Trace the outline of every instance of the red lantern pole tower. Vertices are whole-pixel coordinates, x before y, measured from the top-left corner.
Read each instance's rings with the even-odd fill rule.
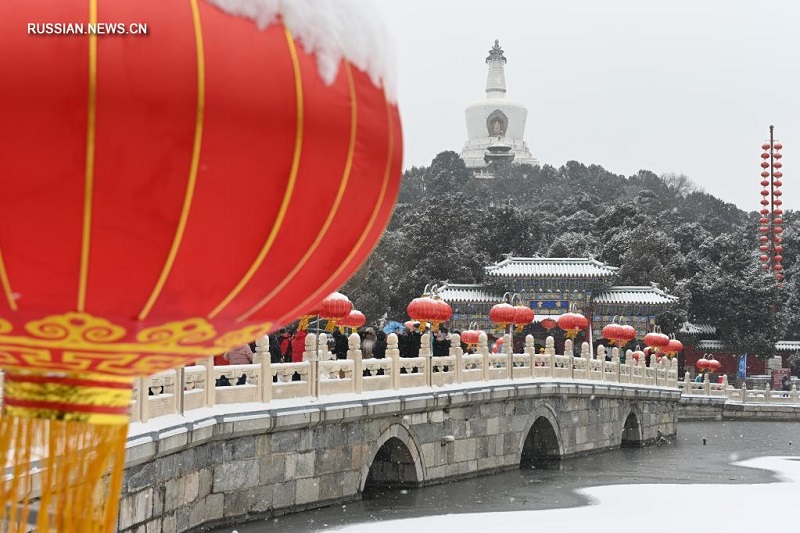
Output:
[[[762,145],[761,164],[762,205],[759,231],[761,234],[759,238],[760,242],[761,260],[764,264],[766,270],[774,272],[779,283],[783,281],[782,250],[783,215],[782,204],[782,168],[781,155],[782,144],[774,140],[774,126],[770,125],[770,137],[769,142]]]

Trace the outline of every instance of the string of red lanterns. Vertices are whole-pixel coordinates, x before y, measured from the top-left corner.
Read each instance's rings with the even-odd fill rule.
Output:
[[[770,125],[770,141],[762,144],[761,163],[761,206],[759,224],[759,241],[760,259],[764,264],[765,270],[775,272],[777,281],[782,282],[784,278],[783,274],[782,257],[783,248],[782,241],[783,226],[782,191],[782,155],[780,151],[783,147],[781,143],[774,140],[774,126]]]
[[[407,314],[411,319],[420,323],[420,331],[424,332],[429,322],[432,330],[438,330],[441,323],[448,321],[451,317],[453,313],[452,307],[440,297],[436,291],[435,285],[429,290],[427,284],[422,296],[414,299],[407,305]]]
[[[621,347],[626,345],[630,341],[635,339],[637,334],[635,328],[629,325],[615,322],[619,318],[615,316],[611,323],[605,326],[602,330],[602,336],[610,341],[612,345],[617,344]]]
[[[319,310],[319,315],[321,319],[327,320],[326,331],[333,331],[338,321],[348,316],[353,309],[353,305],[347,296],[338,292],[334,292],[325,298],[320,305]]]

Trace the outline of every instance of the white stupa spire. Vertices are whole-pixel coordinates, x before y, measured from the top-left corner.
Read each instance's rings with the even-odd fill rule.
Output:
[[[507,61],[503,54],[503,51],[499,44],[499,40],[495,38],[494,45],[490,50],[486,62],[488,66],[488,71],[486,87],[487,98],[504,98],[506,91],[506,84],[504,70],[504,66]]]
[[[522,104],[506,98],[505,64],[507,60],[497,39],[485,60],[488,70],[486,86],[486,98],[471,104],[465,109],[467,140],[460,154],[468,168],[483,169],[510,164],[538,164],[524,140],[527,117],[527,108]],[[480,170],[480,177],[491,177],[489,172]]]

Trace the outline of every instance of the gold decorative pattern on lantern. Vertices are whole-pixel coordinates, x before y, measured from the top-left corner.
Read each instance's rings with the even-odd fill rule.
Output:
[[[173,321],[141,330],[137,333],[107,319],[82,312],[70,312],[30,321],[24,325],[25,333],[13,334],[15,325],[4,319],[0,319],[0,369],[35,369],[71,372],[87,372],[106,373],[118,376],[142,376],[194,362],[204,357],[215,355],[227,349],[245,344],[269,333],[272,323],[252,325],[220,335],[216,328],[204,318],[192,318],[181,321]]]
[[[51,315],[40,320],[32,321],[26,324],[25,329],[34,337],[47,340],[59,341],[69,344],[82,344],[86,343],[93,344],[112,343],[121,339],[125,336],[126,331],[123,327],[116,325],[105,319],[96,317],[84,312],[69,312],[62,315]]]
[[[213,326],[203,318],[193,318],[188,320],[170,322],[166,324],[154,327],[144,329],[136,337],[136,341],[146,344],[158,344],[166,346],[173,346],[203,343],[212,339],[217,336],[217,332]]]
[[[264,324],[253,325],[237,330],[229,332],[223,335],[215,341],[215,345],[228,348],[242,345],[251,342],[255,339],[268,334],[272,327],[272,323],[262,323]]]

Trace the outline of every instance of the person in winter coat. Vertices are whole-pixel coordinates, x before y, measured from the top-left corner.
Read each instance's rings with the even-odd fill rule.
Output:
[[[446,328],[441,328],[434,338],[433,343],[433,356],[440,357],[444,357],[449,355],[450,343]]]
[[[379,331],[376,335],[376,339],[373,345],[372,349],[372,353],[374,358],[381,359],[385,358],[387,347],[386,335],[383,331]]]
[[[333,352],[337,359],[346,359],[349,346],[347,337],[343,334],[337,329],[333,333],[334,345]]]
[[[292,338],[291,345],[292,362],[302,362],[305,349],[305,342],[307,335],[307,331],[303,330],[299,330],[294,333]]]
[[[225,353],[224,357],[231,365],[244,364],[251,364],[253,360],[253,354],[248,344],[245,344],[229,350]]]
[[[373,358],[373,349],[376,337],[375,335],[374,328],[369,327],[365,330],[361,344],[362,358]]]
[[[270,359],[271,363],[282,363],[282,355],[280,347],[280,341],[277,335],[269,335],[269,347]]]
[[[286,329],[281,329],[278,336],[280,352],[281,352],[281,358],[283,362],[291,362],[291,337]]]

